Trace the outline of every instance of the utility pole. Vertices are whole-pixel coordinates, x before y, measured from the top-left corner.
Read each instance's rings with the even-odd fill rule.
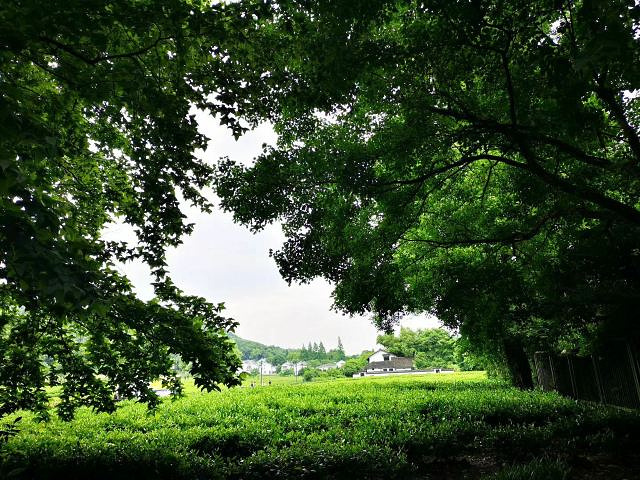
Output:
[[[260,361],[260,376],[261,386],[263,386],[263,365],[264,361],[262,358]]]

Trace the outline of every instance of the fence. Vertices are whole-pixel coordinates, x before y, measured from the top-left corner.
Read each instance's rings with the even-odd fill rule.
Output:
[[[546,391],[554,390],[573,398],[632,408],[640,408],[640,353],[638,347],[627,342],[620,342],[611,345],[597,353],[587,357],[581,357],[574,355],[556,355],[545,352],[536,352],[534,358],[539,386]]]

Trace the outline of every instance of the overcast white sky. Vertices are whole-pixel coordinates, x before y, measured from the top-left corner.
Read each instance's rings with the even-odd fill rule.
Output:
[[[339,336],[348,354],[354,354],[375,347],[378,333],[368,318],[344,316],[332,310],[331,286],[323,280],[317,280],[310,284],[288,286],[280,276],[274,261],[268,255],[269,249],[278,249],[284,239],[279,225],[273,225],[258,234],[253,234],[244,227],[233,223],[231,214],[217,210],[212,214],[204,214],[196,209],[184,206],[189,221],[196,224],[194,231],[179,248],[170,250],[167,255],[170,274],[175,284],[187,293],[202,296],[214,303],[224,302],[226,306],[225,314],[240,322],[236,332],[239,336],[271,345],[298,348],[307,343],[322,341],[327,349],[335,348]],[[209,115],[199,112],[198,119],[201,131],[212,140],[203,156],[210,163],[224,156],[248,164],[261,152],[262,143],[274,144],[277,137],[269,125],[262,125],[237,141]],[[152,296],[148,270],[143,265],[131,263],[121,267],[135,285],[138,295],[145,300]],[[435,318],[423,316],[403,320],[403,325],[413,328],[431,328],[441,325]],[[112,226],[107,233],[108,238],[131,239],[130,230],[123,226]]]

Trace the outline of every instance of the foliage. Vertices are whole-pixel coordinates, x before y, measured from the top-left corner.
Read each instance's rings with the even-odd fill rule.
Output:
[[[355,374],[363,370],[367,364],[367,359],[362,357],[357,358],[353,358],[346,360],[345,365],[341,369],[345,377],[351,377]]]
[[[443,376],[433,375],[371,379],[352,379],[224,390],[220,393],[202,394],[197,392],[175,402],[165,401],[151,414],[141,405],[129,401],[113,414],[96,414],[82,407],[70,424],[55,419],[47,424],[38,424],[30,413],[25,415],[22,431],[7,442],[0,453],[0,477],[13,470],[16,478],[250,478],[410,478],[427,475],[444,479],[443,467],[459,473],[455,478],[478,478],[470,459],[481,457],[486,468],[501,469],[505,463],[512,469],[521,464],[526,471],[541,470],[538,464],[551,463],[557,458],[579,466],[595,456],[617,453],[620,464],[632,465],[637,456],[637,437],[640,421],[637,413],[575,402],[549,393],[519,391],[497,381],[488,381],[479,372]]]
[[[230,337],[236,344],[241,354],[242,359],[246,360],[250,359],[254,360],[265,359],[270,363],[274,365],[280,365],[285,362],[291,350],[275,346],[268,346],[258,342],[244,339],[232,333]]]
[[[13,419],[11,423],[6,423],[0,427],[0,446],[7,441],[11,437],[15,435],[19,432],[18,426],[22,418],[18,416]]]
[[[638,132],[638,95],[627,93],[640,89],[639,6],[630,0],[557,2],[545,0],[501,2],[397,1],[305,2],[273,2],[271,14],[260,17],[249,47],[231,51],[232,58],[265,77],[257,113],[273,121],[281,139],[275,148],[266,148],[251,167],[222,160],[218,167],[217,188],[224,208],[234,212],[236,220],[258,230],[273,221],[282,221],[287,240],[273,255],[285,280],[305,282],[321,276],[335,283],[335,306],[352,313],[374,312],[380,327],[388,330],[405,311],[433,313],[451,328],[457,329],[477,352],[507,366],[516,384],[531,386],[531,375],[526,354],[537,348],[559,348],[561,342],[582,346],[619,331],[640,333],[632,315],[640,306],[640,267],[638,249],[640,178],[640,142]]]
[[[202,192],[211,182],[213,168],[196,157],[197,150],[207,147],[207,139],[197,131],[193,108],[207,109],[238,136],[244,129],[231,113],[242,108],[227,86],[233,67],[224,60],[224,42],[234,42],[250,20],[227,15],[224,5],[175,0],[160,4],[123,0],[106,3],[80,0],[40,2],[2,2],[0,20],[3,41],[0,50],[0,172],[0,416],[19,408],[45,410],[45,375],[61,384],[63,391],[58,411],[67,418],[78,405],[90,405],[99,410],[114,410],[114,392],[121,398],[137,397],[153,405],[158,400],[146,383],[160,375],[171,375],[171,353],[191,363],[196,384],[208,390],[238,383],[234,375],[238,361],[226,336],[236,323],[221,316],[222,307],[179,291],[166,273],[165,248],[177,246],[194,227],[186,222],[180,204],[184,201],[209,212],[211,205]],[[147,263],[153,274],[156,299],[144,303],[134,296],[130,282],[117,271],[116,263],[137,259]],[[129,225],[138,238],[136,246],[101,239],[104,228],[111,222]]]
[[[316,377],[320,376],[320,371],[314,368],[305,368],[303,372],[303,381],[308,382],[312,381]]]
[[[359,356],[355,356],[347,359],[344,365],[340,369],[343,375],[350,378],[355,374],[364,370],[368,362],[368,358],[375,352],[371,351],[363,351]]]
[[[443,329],[438,328],[430,329],[425,329],[414,331],[403,326],[397,336],[390,334],[380,335],[377,339],[377,343],[381,344],[390,352],[399,356],[409,357],[414,358],[414,366],[419,369],[428,368],[451,368],[455,362],[454,352],[456,341],[450,333]]]
[[[344,368],[332,368],[324,371],[317,368],[307,367],[302,372],[303,381],[308,382],[319,380],[324,381],[341,378],[347,376],[351,376],[345,374]]]
[[[489,370],[488,365],[491,365],[491,358],[487,358],[473,353],[470,348],[467,339],[463,338],[458,338],[454,348],[454,356],[456,365],[463,371],[485,370]]]
[[[346,356],[340,339],[338,336],[338,343],[336,348],[328,351],[325,348],[322,342],[310,344],[312,343],[310,341],[307,347],[303,345],[300,351],[300,359],[304,361],[317,360],[321,362],[333,361],[335,362],[346,359]]]

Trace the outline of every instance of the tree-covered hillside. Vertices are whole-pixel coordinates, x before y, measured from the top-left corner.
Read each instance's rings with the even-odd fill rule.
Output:
[[[235,342],[241,354],[243,360],[251,359],[256,360],[263,358],[273,364],[281,364],[285,362],[290,350],[288,349],[276,346],[269,346],[255,341],[244,339],[234,334],[230,334],[230,338]]]
[[[340,338],[338,336],[337,345],[335,349],[326,350],[322,341],[318,342],[310,342],[299,349],[291,349],[270,345],[266,345],[255,341],[244,339],[234,334],[230,334],[230,338],[235,341],[239,351],[243,360],[256,360],[264,358],[269,362],[275,365],[280,365],[288,360],[303,361],[315,361],[326,362],[342,360],[346,358]]]

